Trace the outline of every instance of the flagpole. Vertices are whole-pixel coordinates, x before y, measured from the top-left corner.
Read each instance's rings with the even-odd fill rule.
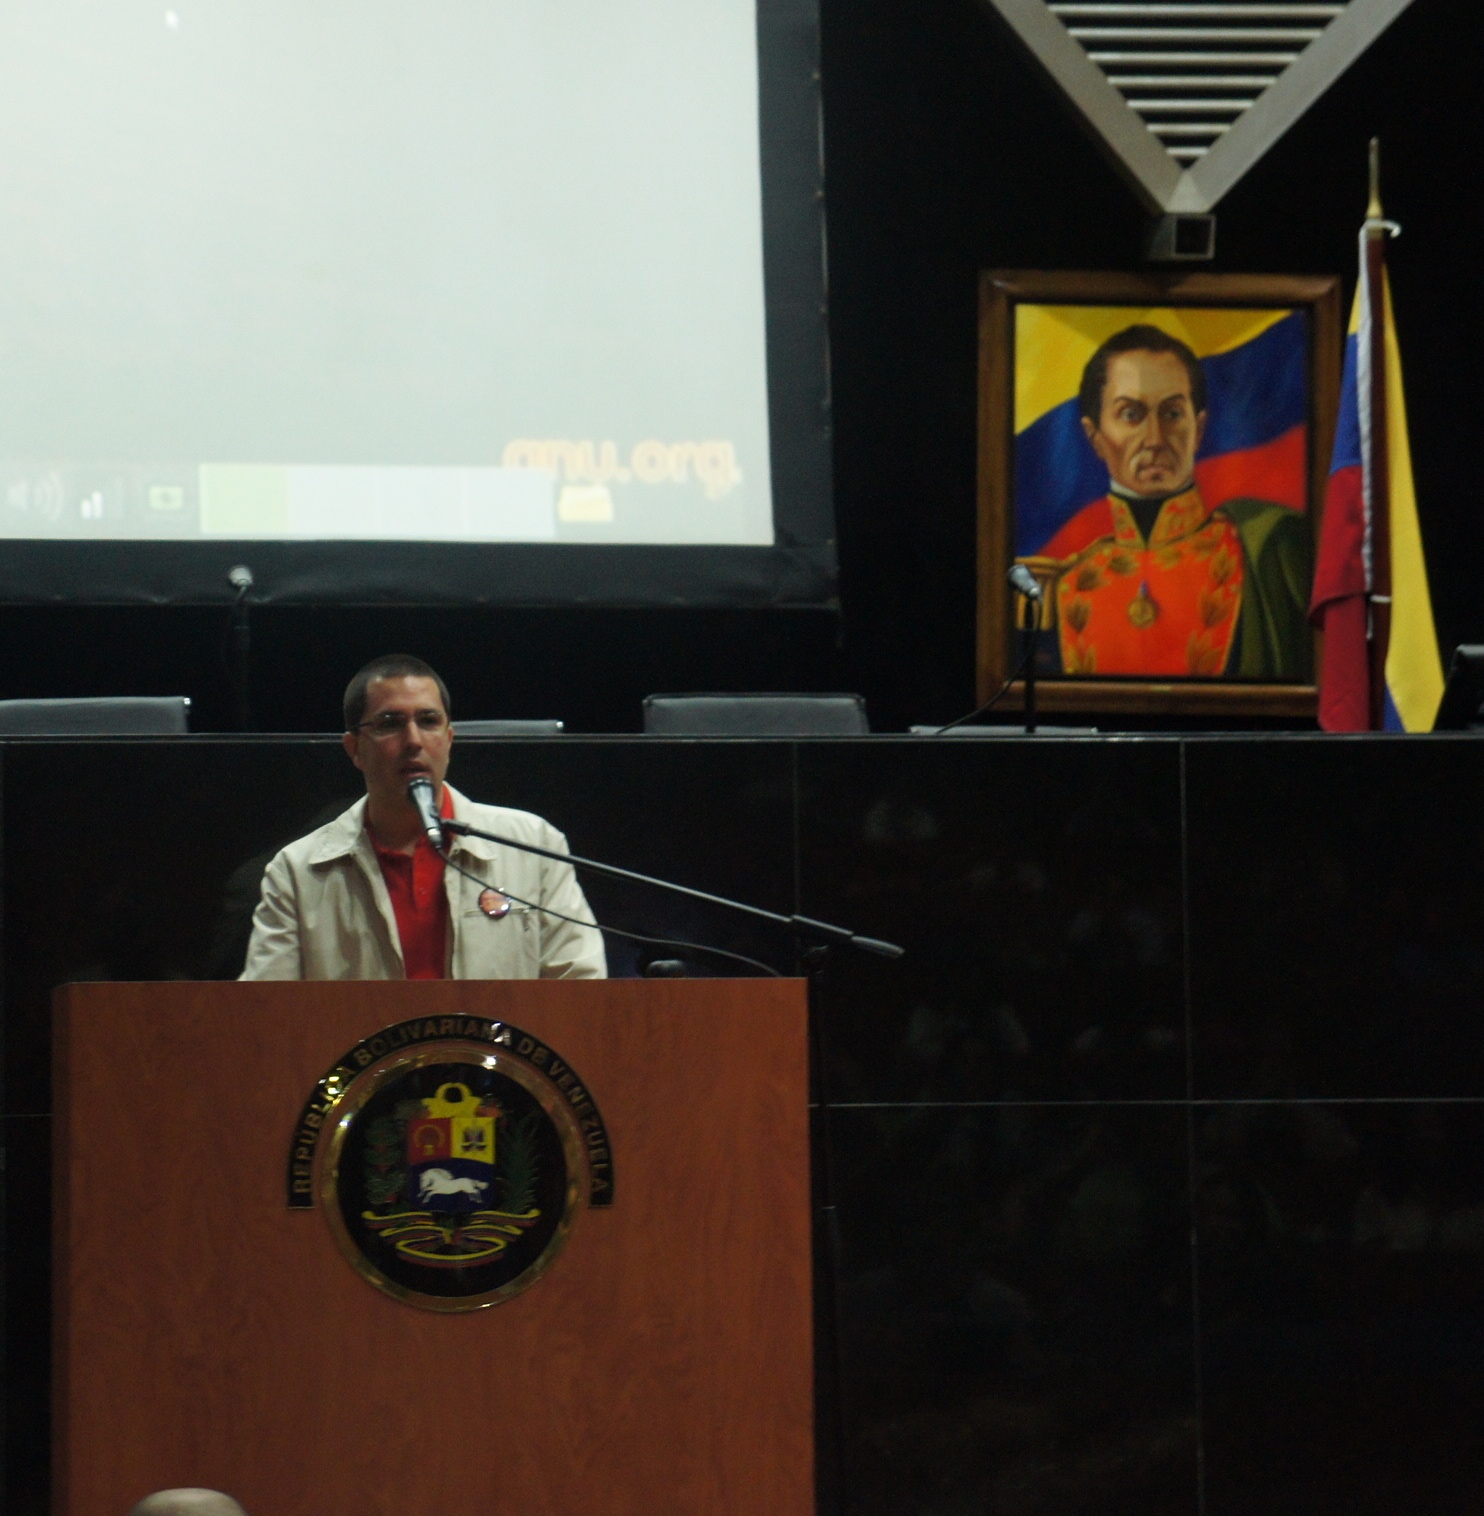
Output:
[[[1361,399],[1368,408],[1370,447],[1365,463],[1368,490],[1368,533],[1370,541],[1370,570],[1368,596],[1370,730],[1382,730],[1385,723],[1386,665],[1390,634],[1392,597],[1389,467],[1387,420],[1385,242],[1389,233],[1380,198],[1379,171],[1379,140],[1370,141],[1369,166],[1370,191],[1363,234],[1364,246],[1363,273],[1369,319],[1370,392]]]

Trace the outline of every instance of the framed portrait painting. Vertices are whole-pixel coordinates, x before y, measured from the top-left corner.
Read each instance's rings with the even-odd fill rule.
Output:
[[[1032,659],[1044,710],[1313,717],[1320,646],[1306,618],[1338,397],[1341,350],[1339,280],[1320,277],[993,272],[982,275],[980,320],[978,698],[987,700],[1025,659]],[[1014,564],[1026,569],[1042,590],[1039,602],[1010,587],[1006,577]],[[1018,684],[1006,703],[1020,704]]]

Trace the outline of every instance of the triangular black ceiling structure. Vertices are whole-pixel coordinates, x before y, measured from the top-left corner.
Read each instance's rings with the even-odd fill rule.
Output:
[[[1075,105],[1151,211],[1168,215],[1205,215],[1413,0],[1165,0],[1161,3],[1130,3],[1126,0],[989,0]]]

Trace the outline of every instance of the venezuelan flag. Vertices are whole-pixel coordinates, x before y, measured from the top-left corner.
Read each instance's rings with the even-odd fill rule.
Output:
[[[1346,342],[1340,406],[1310,613],[1325,635],[1319,718],[1328,731],[1431,731],[1444,684],[1430,598],[1412,473],[1400,356],[1388,280],[1382,265],[1378,281],[1367,267],[1367,226],[1362,232],[1361,269]],[[1374,321],[1382,322],[1381,374],[1375,373]],[[1384,661],[1384,686],[1374,689],[1374,672]],[[1376,513],[1386,510],[1386,530],[1377,531]],[[1380,441],[1374,419],[1383,416]]]
[[[1132,325],[1149,323],[1186,342],[1202,361],[1208,392],[1206,431],[1196,465],[1195,479],[1210,508],[1237,497],[1264,499],[1302,512],[1307,505],[1308,415],[1308,334],[1306,313],[1292,309],[1152,308],[1024,305],[1015,311],[1015,555],[1069,557],[1113,529],[1107,503],[1108,475],[1083,434],[1077,399],[1083,369],[1103,341]]]

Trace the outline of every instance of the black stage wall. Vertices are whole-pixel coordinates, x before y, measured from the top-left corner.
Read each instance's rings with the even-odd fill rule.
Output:
[[[608,611],[270,610],[254,615],[256,727],[268,731],[330,727],[347,674],[374,652],[419,651],[447,672],[464,715],[561,716],[575,731],[635,730],[642,695],[661,688],[860,688],[880,729],[953,716],[972,702],[975,273],[980,267],[1139,268],[1143,220],[1134,200],[982,0],[823,0],[822,18],[841,617],[825,612]],[[1484,211],[1471,185],[1480,142],[1475,66],[1484,38],[1484,10],[1466,0],[1419,0],[1220,207],[1216,270],[1332,272],[1352,279],[1368,137],[1384,139],[1386,208],[1406,229],[1389,251],[1406,368],[1414,454],[1441,642],[1484,641],[1484,603],[1477,581],[1484,527],[1474,502],[1472,398],[1484,385],[1484,360],[1472,335],[1480,300],[1476,268]],[[203,731],[232,726],[221,611],[0,608],[0,695],[190,693]]]
[[[989,267],[1139,269],[1145,217],[1058,96],[980,0],[825,0],[825,60],[836,409],[836,483],[849,647],[883,718],[920,720],[970,705],[973,596],[976,270]],[[1482,299],[1474,254],[1484,237],[1484,204],[1462,190],[1484,143],[1471,69],[1484,41],[1484,10],[1466,0],[1419,0],[1218,207],[1217,255],[1213,271],[1343,274],[1347,317],[1365,200],[1366,141],[1382,138],[1385,208],[1405,229],[1388,250],[1406,378],[1420,509],[1443,648],[1484,635],[1484,603],[1476,567],[1484,554],[1484,521],[1475,505],[1469,397],[1484,384],[1484,355],[1472,338]]]
[[[451,777],[471,793],[546,813],[581,852],[905,943],[901,963],[838,954],[818,1000],[838,1209],[839,1445],[827,1395],[821,1422],[848,1516],[1237,1516],[1451,1516],[1476,1508],[1484,1474],[1484,963],[1478,927],[1484,904],[1484,738],[999,739],[677,742],[638,738],[459,744]],[[334,740],[203,740],[2,744],[8,1500],[9,1516],[44,1516],[48,1242],[48,990],[61,980],[201,978],[235,974],[260,871],[270,850],[355,796],[357,778]],[[788,945],[751,923],[596,881],[589,892],[600,918],[788,962]]]

